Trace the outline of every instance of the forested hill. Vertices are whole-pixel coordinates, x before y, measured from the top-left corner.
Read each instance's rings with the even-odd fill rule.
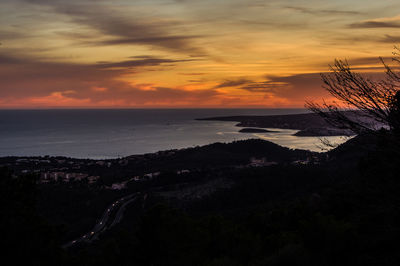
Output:
[[[261,140],[240,141],[227,144],[220,143],[180,150],[174,150],[94,163],[89,160],[77,161],[68,158],[60,167],[80,162],[88,163],[91,171],[105,172],[109,180],[122,180],[118,173],[143,173],[147,171],[160,171],[148,179],[130,180],[124,190],[110,190],[101,184],[71,183],[50,183],[35,185],[30,176],[18,177],[7,172],[1,172],[2,184],[2,203],[8,218],[1,221],[2,241],[10,248],[6,251],[16,261],[22,260],[61,265],[254,265],[396,265],[400,258],[398,248],[400,209],[400,182],[398,176],[400,164],[395,142],[389,132],[378,136],[358,136],[328,153],[320,154],[284,148]],[[96,234],[95,238],[64,250],[60,246],[87,233],[113,203],[117,206],[104,230]],[[136,195],[128,206],[118,205],[118,201],[128,195]],[[24,207],[21,212],[15,212],[16,207]],[[40,160],[32,166],[40,168]],[[24,158],[18,167],[28,162]],[[107,228],[117,220],[116,226]],[[27,199],[38,204],[28,204]],[[83,172],[85,164],[79,164]],[[53,162],[51,156],[45,161]]]

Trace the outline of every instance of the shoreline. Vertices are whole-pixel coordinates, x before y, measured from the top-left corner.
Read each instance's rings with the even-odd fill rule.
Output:
[[[271,128],[299,130],[294,136],[303,137],[316,137],[339,136],[349,136],[353,134],[347,130],[343,130],[332,127],[321,117],[313,113],[307,113],[305,114],[274,115],[262,116],[228,116],[220,117],[198,118],[197,121],[224,121],[239,122],[234,126],[238,127],[249,128],[256,128],[260,129]]]

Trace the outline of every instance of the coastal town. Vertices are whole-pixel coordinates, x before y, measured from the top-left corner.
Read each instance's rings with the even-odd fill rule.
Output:
[[[218,163],[218,160],[208,160],[207,164],[200,168],[198,163],[193,165],[197,167],[191,167],[187,166],[183,163],[176,164],[177,158],[186,153],[195,153],[197,149],[183,149],[177,150],[161,151],[153,154],[135,155],[123,158],[102,160],[88,159],[79,159],[63,157],[42,156],[36,157],[4,157],[0,158],[0,167],[7,167],[13,170],[16,175],[35,175],[37,184],[50,185],[67,184],[114,190],[121,190],[126,189],[129,182],[142,182],[154,179],[165,172],[172,173],[177,176],[187,175],[194,171],[202,171],[206,169],[211,172],[219,171],[213,165]],[[236,163],[224,166],[238,169],[275,166],[281,163],[295,165],[310,165],[319,164],[322,160],[326,160],[327,155],[321,156],[321,154],[309,152],[298,157],[294,157],[284,161],[273,156],[250,156],[244,153],[241,159]],[[170,162],[159,167],[156,162],[162,161]]]

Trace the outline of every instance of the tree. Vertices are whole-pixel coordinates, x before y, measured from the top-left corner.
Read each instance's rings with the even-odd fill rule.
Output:
[[[321,116],[331,125],[343,129],[348,129],[357,134],[364,132],[376,132],[382,128],[386,128],[400,136],[400,75],[381,58],[380,59],[385,69],[385,75],[383,79],[378,80],[367,77],[359,73],[354,73],[346,60],[335,60],[334,65],[330,65],[331,72],[327,74],[321,74],[324,88],[333,96],[338,100],[330,103],[324,102],[320,104],[313,102],[307,102],[306,107]],[[399,54],[400,49],[395,47],[393,61],[400,64]]]

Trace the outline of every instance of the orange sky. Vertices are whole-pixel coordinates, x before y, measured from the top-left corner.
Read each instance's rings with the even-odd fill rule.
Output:
[[[228,0],[199,1],[189,0],[122,0],[108,1],[96,0],[1,0],[0,8],[0,108],[76,108],[80,107],[135,108],[159,108],[212,107],[225,108],[248,107],[304,107],[304,101],[329,97],[322,88],[319,73],[326,71],[335,58],[348,58],[353,67],[367,73],[382,71],[378,56],[390,57],[394,45],[400,41],[400,2],[389,0],[374,1],[366,0],[343,1],[297,0],[264,1]]]

